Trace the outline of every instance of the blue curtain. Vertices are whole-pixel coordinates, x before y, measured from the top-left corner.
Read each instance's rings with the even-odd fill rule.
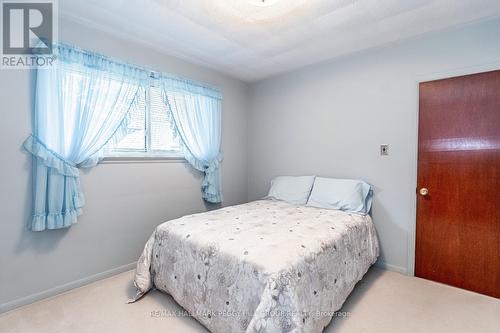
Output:
[[[65,45],[55,45],[54,50],[58,60],[52,68],[41,68],[37,70],[33,128],[33,133],[25,142],[23,147],[33,155],[33,215],[30,226],[31,230],[38,231],[68,227],[75,223],[85,201],[79,183],[79,168],[95,166],[102,156],[103,149],[109,140],[119,140],[127,131],[127,114],[134,102],[140,86],[148,77],[148,72],[139,68],[114,61],[106,57]]]
[[[219,166],[222,160],[222,155],[220,151],[221,135],[221,94],[215,89],[207,86],[195,85],[188,81],[173,77],[162,76],[160,80],[164,101],[170,116],[173,131],[180,143],[185,159],[196,169],[205,173],[201,188],[203,200],[213,203],[219,203],[223,201]]]

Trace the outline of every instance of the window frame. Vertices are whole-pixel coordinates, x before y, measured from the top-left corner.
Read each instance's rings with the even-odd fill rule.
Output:
[[[144,91],[145,95],[145,129],[144,133],[145,141],[145,151],[137,151],[129,150],[131,151],[122,150],[120,151],[106,150],[102,161],[111,163],[118,162],[173,162],[177,161],[182,162],[186,161],[182,152],[182,150],[175,151],[159,150],[153,150],[151,147],[151,129],[152,125],[151,118],[151,95],[150,91],[152,87],[157,87],[157,81],[152,77]]]

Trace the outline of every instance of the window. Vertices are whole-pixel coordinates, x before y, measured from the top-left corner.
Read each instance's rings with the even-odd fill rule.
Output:
[[[128,126],[129,133],[121,140],[117,143],[109,145],[106,154],[107,157],[166,157],[183,158],[178,141],[174,137],[168,113],[162,99],[161,89],[153,84],[146,88],[140,88],[137,98],[131,110],[129,111]]]

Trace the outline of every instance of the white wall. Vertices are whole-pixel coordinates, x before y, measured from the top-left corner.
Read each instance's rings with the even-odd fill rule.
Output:
[[[490,21],[436,33],[320,64],[253,84],[250,89],[249,134],[249,200],[256,199],[266,194],[269,182],[275,176],[285,174],[295,175],[312,174],[330,177],[363,178],[375,186],[373,217],[381,243],[381,262],[394,270],[412,273],[413,268],[415,207],[418,88],[417,82],[436,78],[500,68],[500,19]],[[390,156],[384,157],[379,155],[379,144],[390,144]]]
[[[375,186],[373,216],[381,241],[383,262],[400,272],[413,269],[408,257],[413,242],[416,165],[416,142],[418,99],[418,81],[473,72],[500,67],[500,19],[430,35],[313,66],[247,86],[243,83],[208,69],[157,53],[146,48],[73,23],[62,21],[60,29],[61,40],[134,63],[217,85],[223,89],[223,149],[225,157],[222,167],[225,206],[239,203],[265,196],[270,178],[282,174],[314,174],[326,176],[364,178]],[[26,230],[31,201],[30,158],[20,147],[31,130],[31,85],[29,71],[1,70],[0,75],[0,149],[2,153],[0,180],[0,311],[79,285],[97,276],[103,276],[128,268],[137,258],[145,241],[155,226],[163,221],[189,213],[207,209],[200,197],[200,175],[184,163],[102,164],[82,175],[82,185],[88,202],[78,224],[69,229],[34,233]],[[381,158],[378,150],[381,143],[390,143],[390,156]]]
[[[27,231],[25,225],[29,218],[31,199],[30,167],[31,159],[21,148],[22,143],[31,131],[31,85],[29,72],[24,70],[0,70],[0,97],[1,107],[0,134],[1,168],[0,179],[0,311],[28,302],[83,283],[96,274],[101,276],[128,268],[139,256],[143,246],[156,225],[166,220],[206,209],[200,194],[201,175],[184,163],[103,164],[83,174],[81,183],[88,201],[78,223],[69,229],[36,233]],[[224,206],[247,202],[247,133],[246,122],[247,88],[246,84],[205,68],[163,55],[139,45],[117,39],[100,32],[69,22],[61,21],[59,30],[61,41],[67,42],[130,62],[196,80],[201,80],[221,87],[224,93],[222,147],[225,157],[222,167],[223,188],[225,199]]]

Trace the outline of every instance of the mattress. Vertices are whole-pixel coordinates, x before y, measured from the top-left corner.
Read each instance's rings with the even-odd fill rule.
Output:
[[[150,237],[138,262],[134,282],[138,290],[138,299],[153,287],[170,295],[197,320],[212,332],[321,332],[340,308],[354,287],[378,257],[379,247],[374,226],[369,215],[350,214],[340,211],[293,205],[282,201],[260,200],[249,203],[182,217],[159,225]]]

